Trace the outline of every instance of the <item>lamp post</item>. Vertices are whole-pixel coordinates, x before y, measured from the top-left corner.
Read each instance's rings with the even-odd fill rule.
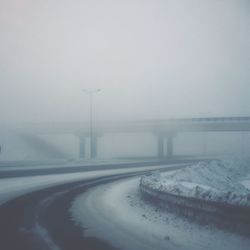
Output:
[[[93,98],[94,94],[95,94],[101,91],[101,89],[89,90],[85,90],[85,89],[82,91],[89,95],[90,107],[90,111],[89,124],[90,140],[90,159],[91,159],[95,156],[94,153],[94,146],[93,129],[93,107],[94,109]]]

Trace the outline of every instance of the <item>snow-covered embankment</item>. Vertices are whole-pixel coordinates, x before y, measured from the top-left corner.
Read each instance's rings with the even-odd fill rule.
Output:
[[[250,159],[227,159],[208,162],[203,162],[177,171],[171,174],[164,175],[157,172],[149,176],[143,176],[140,181],[140,190],[146,197],[151,199],[159,205],[178,212],[187,216],[201,220],[206,222],[210,221],[215,222],[221,226],[228,226],[229,224],[248,232],[250,231],[250,190],[248,185],[250,177]]]

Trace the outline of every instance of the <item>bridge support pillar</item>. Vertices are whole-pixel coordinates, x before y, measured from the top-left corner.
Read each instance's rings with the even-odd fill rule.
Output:
[[[173,156],[173,135],[167,135],[167,157],[170,158]]]
[[[86,148],[89,155],[90,160],[91,159],[93,159],[97,157],[98,149],[98,138],[102,135],[98,134],[93,134],[91,137],[90,135],[86,133],[82,134],[79,133],[75,135],[79,138],[79,158],[84,158],[88,157],[88,155],[86,153]]]
[[[160,158],[164,157],[164,136],[162,135],[157,135],[157,154],[158,158]]]
[[[81,158],[85,158],[85,154],[86,142],[86,138],[81,136],[79,138],[79,157]]]
[[[90,140],[90,158],[92,159],[97,157],[97,149],[98,141],[97,136],[93,136]]]
[[[174,146],[173,143],[173,139],[175,135],[175,133],[170,132],[168,133],[158,133],[156,134],[157,138],[157,157],[160,158],[166,157],[170,158],[173,157],[173,151]],[[166,152],[165,149],[165,145],[166,147]]]

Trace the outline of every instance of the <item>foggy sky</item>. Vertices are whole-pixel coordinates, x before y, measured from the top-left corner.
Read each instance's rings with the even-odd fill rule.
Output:
[[[88,96],[80,90],[102,88],[103,90],[95,96],[96,119],[149,119],[228,115],[250,115],[250,1],[246,0],[171,0],[4,0],[0,0],[0,122],[13,121],[79,121],[88,119]]]

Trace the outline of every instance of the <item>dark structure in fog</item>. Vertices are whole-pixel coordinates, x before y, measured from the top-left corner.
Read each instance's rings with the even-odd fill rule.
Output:
[[[158,158],[167,157],[172,157],[174,150],[174,138],[178,133],[193,132],[235,132],[250,131],[250,117],[211,117],[209,118],[172,119],[160,120],[122,121],[116,121],[96,122],[92,132],[93,136],[92,146],[90,149],[90,154],[93,158],[97,157],[98,151],[98,138],[105,134],[122,133],[150,133],[154,135],[156,139],[157,155]],[[57,122],[59,123],[43,123],[23,124],[17,128],[15,128],[15,131],[20,133],[35,134],[71,134],[76,135],[79,139],[79,158],[85,158],[86,142],[90,135],[89,123],[72,123],[74,122],[63,123]],[[166,150],[165,147],[165,141],[166,145]]]

